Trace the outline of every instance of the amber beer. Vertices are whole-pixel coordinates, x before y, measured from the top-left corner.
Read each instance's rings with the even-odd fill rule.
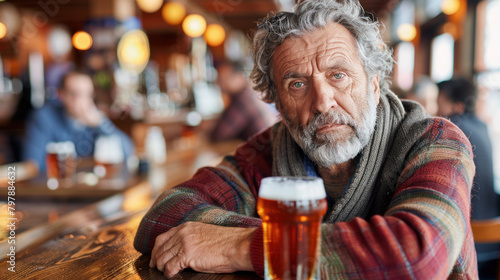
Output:
[[[327,207],[326,195],[322,179],[318,178],[296,177],[270,177],[262,179],[257,207],[258,213],[263,222],[265,269],[265,279],[319,279],[319,255],[321,235],[320,229],[322,218],[326,211]]]
[[[46,159],[47,181],[47,186],[51,189],[56,189],[63,184],[71,185],[75,173],[76,167],[76,152],[74,144],[70,141],[65,142],[49,142],[46,146]]]

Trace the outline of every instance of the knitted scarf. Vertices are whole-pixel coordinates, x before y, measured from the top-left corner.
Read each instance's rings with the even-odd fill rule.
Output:
[[[395,190],[398,178],[404,166],[406,156],[414,144],[426,130],[427,126],[426,120],[429,116],[419,104],[409,101],[402,102],[390,91],[381,95],[379,104],[377,108],[377,125],[369,143],[362,151],[355,172],[348,185],[334,205],[329,206],[329,211],[324,217],[325,222],[348,221],[355,217],[366,218],[375,214],[383,214],[387,208]],[[303,152],[293,139],[285,125],[281,122],[273,127],[273,166],[272,172],[273,176],[307,176],[303,161]]]

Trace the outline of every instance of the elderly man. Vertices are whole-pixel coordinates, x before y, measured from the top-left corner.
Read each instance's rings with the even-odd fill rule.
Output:
[[[130,138],[116,127],[103,113],[98,110],[93,100],[94,90],[92,79],[88,74],[78,71],[69,71],[62,79],[60,87],[58,91],[58,99],[48,102],[41,108],[33,112],[28,119],[26,123],[26,137],[23,150],[23,158],[26,160],[30,159],[35,160],[38,164],[41,171],[45,170],[45,147],[48,142],[54,142],[71,141],[74,143],[78,156],[84,157],[92,156],[94,151],[94,145],[98,137],[102,135],[117,135],[120,139],[125,158],[133,154],[134,150],[133,144]]]
[[[187,267],[204,272],[229,272],[239,270],[253,270],[263,275],[263,246],[261,221],[256,215],[256,201],[261,179],[270,176],[320,176],[324,181],[328,199],[328,208],[322,227],[321,279],[377,279],[381,278],[412,279],[477,278],[476,256],[469,222],[471,185],[474,172],[471,147],[467,139],[459,129],[446,120],[430,118],[420,106],[412,102],[401,103],[389,89],[389,74],[392,68],[391,53],[383,43],[376,23],[367,18],[357,0],[335,1],[319,1],[308,0],[300,2],[294,13],[282,12],[260,24],[254,38],[254,69],[252,75],[257,90],[264,92],[266,101],[275,101],[284,120],[240,146],[233,156],[227,156],[217,167],[200,169],[192,179],[161,195],[141,223],[135,241],[136,250],[152,255],[150,265],[170,276]]]

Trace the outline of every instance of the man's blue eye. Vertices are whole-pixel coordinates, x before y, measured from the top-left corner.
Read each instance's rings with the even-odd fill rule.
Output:
[[[303,86],[305,84],[301,82],[297,82],[292,85],[294,88],[299,88]]]
[[[332,76],[336,79],[340,79],[344,77],[344,74],[338,73],[336,74],[335,74]]]

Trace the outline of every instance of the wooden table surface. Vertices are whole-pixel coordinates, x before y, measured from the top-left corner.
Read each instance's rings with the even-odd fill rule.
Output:
[[[163,279],[167,278],[158,270],[149,268],[149,256],[143,256],[132,247],[136,230],[142,218],[152,203],[161,192],[189,178],[199,166],[216,164],[222,156],[235,149],[236,143],[226,143],[219,145],[212,145],[171,155],[166,165],[153,168],[150,172],[150,176],[164,175],[163,180],[149,178],[122,192],[59,217],[56,221],[38,226],[16,235],[16,272],[7,271],[9,265],[6,258],[10,246],[5,240],[0,243],[0,274],[2,279],[143,279]],[[241,272],[230,274],[205,274],[186,269],[171,279],[261,279],[254,272]],[[164,182],[163,187],[153,187],[155,181]]]
[[[133,175],[126,168],[124,164],[117,167],[118,174],[112,177],[98,178],[92,171],[95,161],[91,158],[84,159],[79,159],[74,181],[70,186],[62,186],[53,190],[48,188],[46,184],[47,178],[45,174],[39,174],[35,177],[29,180],[16,182],[16,197],[21,198],[32,198],[30,197],[40,198],[63,199],[94,200],[102,199],[121,192],[135,185],[144,180],[143,176]],[[91,176],[97,181],[90,185],[84,181],[85,176]]]

